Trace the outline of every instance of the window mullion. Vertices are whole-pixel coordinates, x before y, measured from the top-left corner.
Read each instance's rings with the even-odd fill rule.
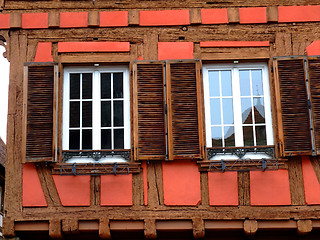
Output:
[[[253,92],[253,88],[252,84],[253,84],[252,74],[252,70],[249,70],[250,86],[250,91],[251,97],[250,95],[251,101],[251,106],[252,116],[252,120],[253,140],[254,144],[252,145],[256,146],[256,138],[255,123],[254,108],[254,104],[253,97],[254,93]]]
[[[274,143],[273,136],[272,120],[271,111],[270,89],[269,84],[268,72],[268,68],[267,67],[263,67],[262,70],[262,77],[263,89],[264,97],[265,115],[266,136],[267,140],[267,145],[271,145]]]
[[[93,78],[92,85],[93,83],[92,110],[92,132],[93,140],[92,138],[93,144],[92,144],[93,149],[101,149],[101,126],[100,122],[101,118],[101,101],[100,80],[100,76],[99,71],[94,71],[93,74]]]
[[[79,149],[82,150],[82,87],[83,83],[82,78],[83,78],[83,74],[80,74],[80,118],[79,120],[80,124],[79,128],[80,134],[80,142]]]
[[[234,114],[234,118],[235,138],[235,146],[242,146],[244,145],[243,140],[242,121],[241,103],[240,84],[239,69],[237,68],[233,68],[232,71],[232,81],[233,89],[232,87],[233,94]]]
[[[129,85],[130,87],[129,80],[129,76],[127,76],[128,72],[124,70],[123,75],[123,95],[124,113],[124,136],[124,147],[125,149],[129,149],[130,147],[130,103],[129,98],[130,94]]]
[[[222,89],[222,84],[221,75],[221,71],[219,71],[219,83],[220,89],[219,87],[220,98],[219,96],[220,102],[220,114],[221,120],[220,118],[221,123],[222,141],[222,147],[225,147],[224,129],[224,125],[223,112],[223,106]]]
[[[114,124],[114,106],[113,102],[114,104],[113,93],[113,79],[114,75],[115,74],[111,73],[111,149],[114,149],[114,128],[113,130]]]

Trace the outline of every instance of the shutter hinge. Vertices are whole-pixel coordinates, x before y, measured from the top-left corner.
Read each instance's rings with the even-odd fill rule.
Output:
[[[167,114],[167,104],[165,104],[165,114]]]
[[[309,99],[308,100],[308,109],[311,109],[311,103]]]

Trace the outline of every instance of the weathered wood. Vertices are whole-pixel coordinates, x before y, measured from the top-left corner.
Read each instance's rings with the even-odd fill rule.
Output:
[[[297,223],[297,233],[300,235],[304,235],[310,233],[312,230],[312,221],[310,220],[298,220]]]
[[[269,48],[263,47],[258,47],[254,48],[201,48],[201,52],[202,60],[228,60],[255,59],[268,59],[269,57]]]
[[[146,239],[157,239],[156,223],[155,219],[146,219],[144,220],[145,224],[145,228],[144,233]]]
[[[91,189],[90,198],[90,204],[91,206],[96,205],[100,205],[100,201],[101,187],[101,180],[100,176],[91,176],[90,189]]]
[[[51,219],[49,222],[49,236],[54,239],[62,239],[62,231],[61,220],[59,219]]]
[[[143,178],[142,173],[138,174],[133,174],[132,176],[132,180],[133,198],[133,205],[142,205],[144,204],[143,189]]]
[[[258,222],[255,220],[245,220],[244,223],[244,233],[249,236],[252,237],[254,236],[258,229]]]
[[[104,219],[100,219],[99,224],[99,237],[102,239],[111,239],[111,236],[109,223],[109,219],[108,219],[102,218]]]
[[[270,22],[277,22],[278,20],[278,7],[274,6],[270,7],[267,7],[267,21]]]
[[[10,28],[21,28],[21,13],[18,13],[14,12],[16,13],[11,13],[10,16]]]
[[[291,203],[293,205],[304,205],[305,203],[305,196],[303,179],[301,158],[299,157],[293,157],[295,158],[291,158],[288,162],[288,166],[289,180],[290,185]]]
[[[239,205],[247,206],[250,205],[251,200],[250,199],[250,172],[248,171],[240,171],[236,174],[238,174],[238,199]]]
[[[10,219],[9,217],[5,217],[3,223],[3,232],[2,232],[4,236],[9,237],[14,237],[15,235],[15,231],[14,220]]]
[[[66,233],[77,233],[79,230],[79,225],[78,220],[77,218],[74,218],[70,219],[63,219],[62,222],[62,231]]]
[[[210,205],[209,204],[209,195],[208,178],[208,173],[206,172],[201,172],[200,175],[201,192],[201,205],[206,206]]]
[[[203,219],[199,218],[194,218],[193,220],[192,218],[193,228],[193,235],[194,239],[203,239],[205,236],[205,227]]]
[[[113,63],[130,62],[131,58],[130,54],[128,53],[87,53],[85,54],[81,53],[75,54],[65,54],[61,55],[60,61],[63,63],[75,63],[79,64],[82,63],[93,63],[100,62],[109,63]]]
[[[158,58],[158,34],[152,32],[145,35],[143,41],[144,44],[142,45],[144,46],[143,51],[143,59],[146,60],[157,60]]]
[[[161,162],[150,162],[147,166],[147,179],[149,188],[148,189],[148,205],[152,208],[157,207],[155,206],[163,205],[163,188],[162,171],[162,167]]]
[[[314,171],[317,177],[319,184],[320,182],[320,161],[319,157],[313,157],[311,158],[310,158],[313,168]]]
[[[139,10],[136,9],[132,9],[128,11],[128,25],[131,26],[139,25]]]
[[[97,11],[89,11],[88,14],[88,27],[98,27],[99,25],[99,12]]]
[[[190,14],[190,23],[193,25],[201,24],[202,20],[201,22],[201,12],[199,8],[194,8],[189,10]]]
[[[60,25],[60,16],[59,12],[55,11],[50,11],[48,14],[48,27],[51,28],[58,28]]]
[[[277,34],[276,32],[275,38],[276,52],[277,56],[288,56],[292,55],[293,51],[292,50],[292,34],[290,33],[278,32]]]
[[[239,23],[240,19],[239,14],[239,9],[237,8],[229,8],[227,9],[228,15],[228,22],[231,23]]]

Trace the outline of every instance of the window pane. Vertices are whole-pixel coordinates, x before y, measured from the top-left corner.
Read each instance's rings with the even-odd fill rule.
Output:
[[[123,73],[114,73],[113,76],[113,98],[123,98]]]
[[[101,99],[110,99],[111,97],[111,73],[101,73]]]
[[[252,81],[253,95],[263,95],[263,91],[262,74],[262,70],[252,70],[251,73],[252,77]]]
[[[82,149],[85,150],[91,150],[92,148],[92,130],[90,129],[86,129],[82,130]]]
[[[124,130],[122,129],[114,129],[114,149],[123,149],[124,147]]]
[[[253,131],[253,127],[251,126],[244,126],[243,129],[244,145],[245,146],[254,146]]]
[[[233,104],[232,99],[228,98],[229,99],[222,99],[223,103],[223,124],[232,124],[234,123],[233,112]]]
[[[251,98],[241,98],[241,102],[242,118],[242,123],[245,124],[252,124],[252,111]]]
[[[265,123],[265,116],[264,101],[263,97],[256,97],[258,98],[253,98],[254,106],[254,111],[255,123]]]
[[[83,74],[82,75],[82,99],[92,99],[92,73],[85,73]]]
[[[221,124],[221,114],[220,103],[220,99],[210,99],[210,103],[211,119],[211,124],[213,125],[217,125]]]
[[[220,127],[213,127],[211,128],[212,142],[212,147],[222,147],[222,128]]]
[[[241,96],[249,96],[251,95],[250,86],[250,75],[249,70],[241,70],[239,71],[240,85],[240,92]]]
[[[235,146],[235,140],[234,127],[232,126],[226,126],[228,127],[224,127],[224,132],[225,146],[227,147],[232,146],[230,147]]]
[[[111,102],[109,101],[102,101],[101,104],[101,127],[111,127]]]
[[[216,96],[220,96],[220,92],[219,75],[219,71],[209,71],[209,85],[210,97]]]
[[[69,149],[72,150],[79,150],[80,148],[80,130],[70,130],[69,133]]]
[[[111,149],[111,129],[102,129],[101,132],[101,149]]]
[[[231,71],[229,70],[227,71],[221,71],[221,82],[222,92],[222,96],[232,96],[232,88]]]
[[[69,127],[80,127],[80,102],[78,101],[76,102],[70,102],[70,112],[69,123]]]
[[[118,126],[116,127],[122,126],[124,125],[123,120],[123,101],[114,101],[114,110],[113,108],[114,114],[114,126]]]
[[[80,74],[70,74],[70,99],[80,99]]]
[[[256,126],[256,145],[260,146],[263,145],[267,145],[266,136],[266,130],[265,126]]]
[[[82,104],[82,126],[85,127],[92,127],[92,102],[90,101],[83,101]]]

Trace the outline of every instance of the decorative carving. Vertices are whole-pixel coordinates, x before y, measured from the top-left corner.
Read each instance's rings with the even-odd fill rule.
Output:
[[[109,151],[66,151],[62,153],[63,155],[62,162],[65,162],[75,157],[88,158],[90,158],[96,161],[98,161],[102,158],[109,156],[119,156],[124,159],[128,161],[129,161],[131,157],[130,150],[116,151],[111,151],[113,150]]]
[[[6,49],[5,50],[3,54],[4,59],[5,58],[7,58],[8,61],[10,61],[9,58],[9,45],[7,41],[8,38],[9,40],[8,32],[6,31],[0,31],[0,46],[2,46]]]

